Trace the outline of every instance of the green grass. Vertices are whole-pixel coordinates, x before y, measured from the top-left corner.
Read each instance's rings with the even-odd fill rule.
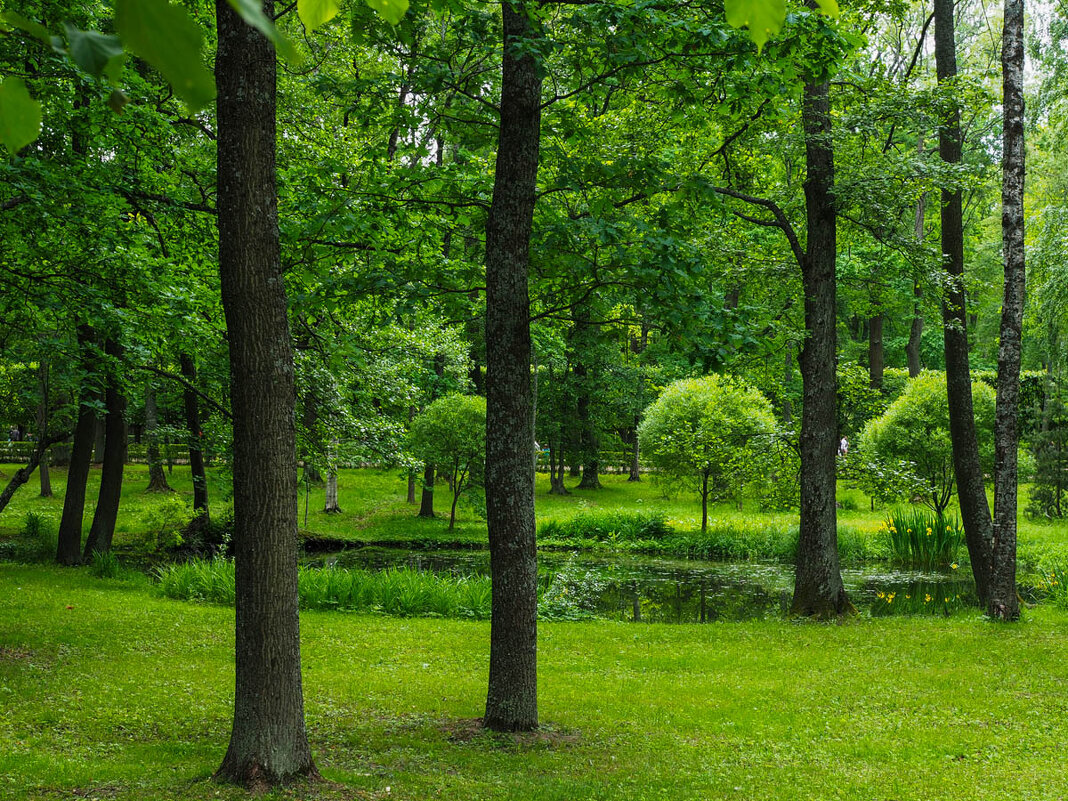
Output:
[[[769,559],[791,562],[796,547],[797,513],[765,510],[755,501],[714,505],[710,510],[710,531],[700,534],[700,504],[690,495],[666,496],[662,487],[648,476],[634,484],[621,475],[606,475],[601,490],[580,490],[573,486],[569,496],[549,495],[547,475],[537,475],[536,512],[543,533],[547,523],[565,525],[577,515],[626,513],[662,516],[673,534],[605,543],[600,537],[543,535],[543,546],[628,550],[657,554],[722,559]],[[487,547],[488,538],[485,520],[461,504],[456,530],[447,529],[447,488],[438,488],[437,519],[417,518],[416,508],[406,503],[406,481],[397,471],[341,470],[339,481],[340,515],[322,513],[324,489],[312,487],[308,499],[307,534],[359,544],[394,544],[439,548],[444,546]],[[839,540],[844,563],[855,563],[889,556],[883,528],[887,509],[871,509],[870,500],[857,490],[839,487]],[[119,550],[143,551],[154,546],[157,537],[151,530],[170,497],[145,493],[147,467],[131,464],[127,467],[116,540]],[[1026,571],[1051,560],[1068,563],[1068,521],[1036,521],[1021,516],[1019,524],[1020,560]],[[36,476],[0,515],[0,545],[22,530],[27,512],[36,513],[55,530],[61,514],[65,475],[53,469],[54,499],[38,498]],[[208,471],[213,515],[220,517],[229,509],[228,486],[215,472]],[[187,466],[176,466],[169,477],[180,498],[191,504],[192,486]],[[100,471],[92,471],[83,527],[88,530]],[[298,509],[300,525],[304,528],[305,499],[302,486]],[[1027,486],[1021,488],[1021,508],[1026,507]],[[9,475],[16,467],[4,464],[0,472]],[[958,514],[955,506],[947,514]]]
[[[492,736],[456,737],[484,705],[489,628],[487,623],[304,612],[301,619],[308,728],[318,766],[329,783],[267,795],[268,799],[672,799],[883,799],[961,801],[1064,798],[1063,729],[1068,696],[1062,668],[1068,659],[1068,613],[1041,607],[1016,626],[996,626],[966,613],[950,618],[871,618],[837,626],[773,622],[676,626],[549,622],[540,626],[540,713],[549,735],[529,742]],[[233,688],[233,610],[157,598],[142,582],[93,579],[87,571],[0,564],[0,799],[245,799],[245,792],[209,782],[228,740]]]

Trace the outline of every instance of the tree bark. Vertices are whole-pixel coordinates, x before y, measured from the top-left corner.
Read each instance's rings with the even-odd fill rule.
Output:
[[[112,361],[109,365],[105,399],[106,410],[104,459],[97,502],[83,554],[83,560],[89,561],[95,551],[106,552],[111,549],[121,498],[121,491],[127,452],[127,424],[125,418],[127,403],[117,372],[124,350],[114,338],[108,338],[105,343],[105,351]]]
[[[330,448],[327,455],[328,459],[328,469],[325,490],[325,494],[324,513],[335,514],[341,512],[338,499],[337,464],[337,450],[338,442],[336,438],[331,441]]]
[[[423,483],[418,517],[431,518],[435,517],[433,505],[434,498],[435,468],[434,464],[427,464],[424,469]]]
[[[635,415],[634,420],[633,437],[629,470],[628,482],[637,482],[641,481],[640,470],[640,448],[637,430],[640,423],[640,415]]]
[[[885,360],[884,356],[883,327],[884,317],[880,311],[869,318],[869,379],[871,388],[882,389]]]
[[[922,314],[922,288],[920,282],[915,280],[913,290],[913,314],[909,338],[906,345],[906,353],[909,378],[916,378],[922,370],[920,351],[924,321]]]
[[[538,35],[532,28],[525,2],[503,3],[503,60],[499,134],[493,196],[486,226],[486,372],[487,408],[486,499],[493,586],[489,676],[484,726],[497,732],[530,730],[537,727],[537,562],[534,508],[533,425],[528,280],[529,251],[539,162],[541,82],[537,61],[527,42]]]
[[[989,572],[992,532],[992,524],[979,455],[973,408],[967,335],[966,302],[963,279],[964,272],[962,194],[960,190],[942,189],[941,234],[943,259],[948,276],[942,306],[950,430],[958,495],[969,554],[980,603],[985,606],[989,599]],[[957,76],[953,0],[934,0],[935,52],[938,84],[950,82]],[[955,106],[939,128],[939,153],[945,163],[955,165],[961,162],[961,139],[959,111]]]
[[[147,492],[174,492],[169,485],[160,454],[158,429],[158,414],[155,389],[153,382],[149,379],[145,391],[145,425],[147,444],[147,453],[149,480]]]
[[[39,436],[38,441],[26,465],[17,470],[0,494],[0,513],[4,510],[17,490],[28,481],[35,469],[47,459],[48,448],[52,445],[65,439],[69,432],[48,436]]]
[[[78,342],[85,373],[80,392],[79,414],[73,438],[64,497],[64,505],[58,533],[57,562],[63,565],[76,565],[81,559],[81,539],[86,488],[91,461],[96,429],[96,412],[90,404],[99,401],[98,392],[90,385],[91,375],[97,365],[90,354],[95,333],[89,325],[81,325],[78,329]]]
[[[276,67],[274,46],[232,10],[227,0],[217,0],[218,51],[216,63],[218,149],[217,153],[219,256],[222,297],[229,339],[233,432],[234,549],[236,570],[235,705],[230,744],[216,776],[248,786],[273,785],[295,776],[316,774],[304,723],[297,593],[297,487],[294,366],[280,258],[275,161]],[[273,0],[265,0],[264,12],[273,18]]]
[[[1024,0],[1004,0],[1002,64],[1003,74],[1003,168],[1002,215],[1004,270],[1005,279],[999,342],[997,394],[995,423],[994,510],[988,614],[995,619],[1009,621],[1018,620],[1020,613],[1016,584],[1017,503],[1019,430],[1018,425],[1022,339],[1025,292],[1024,204],[1025,160],[1024,122]]]
[[[196,392],[186,386],[183,390],[183,401],[189,438],[189,457],[193,488],[193,507],[195,512],[203,516],[209,516],[208,490],[201,443],[203,435],[200,422],[199,399]],[[196,380],[196,369],[192,356],[183,352],[179,357],[181,375],[193,384]]]
[[[853,612],[841,578],[836,525],[836,245],[836,214],[833,195],[834,171],[829,85],[825,83],[805,85],[802,115],[806,148],[807,178],[805,184],[807,240],[802,267],[806,336],[800,359],[803,387],[803,400],[800,445],[801,464],[800,528],[794,592],[791,611],[795,615],[829,618]]]
[[[38,443],[46,439],[47,433],[50,402],[49,367],[47,359],[41,358],[38,370],[38,379],[40,398],[37,415],[37,435]],[[38,445],[40,449],[39,470],[40,490],[39,497],[53,497],[51,485],[49,466],[49,448]],[[0,511],[4,507],[0,505]]]

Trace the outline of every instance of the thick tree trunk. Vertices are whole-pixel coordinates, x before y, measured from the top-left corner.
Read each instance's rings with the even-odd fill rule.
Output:
[[[534,35],[525,2],[506,2],[502,6],[504,41],[499,135],[492,202],[486,225],[486,360],[487,416],[486,499],[493,586],[489,677],[484,726],[495,731],[529,731],[537,726],[537,565],[534,508],[533,425],[528,280],[528,264],[540,145],[541,81],[538,64],[527,42]]]
[[[116,370],[125,350],[115,339],[107,338],[104,351],[114,360],[109,369],[105,398],[106,409],[104,458],[97,503],[82,557],[87,562],[95,551],[106,552],[111,549],[121,498],[121,491],[127,452],[127,424],[125,418],[127,403]]]
[[[838,551],[836,521],[836,284],[836,213],[833,200],[834,170],[828,83],[805,85],[802,115],[806,146],[807,179],[805,185],[807,224],[807,243],[802,266],[806,335],[800,361],[803,384],[803,401],[800,446],[801,464],[800,531],[791,614],[828,618],[854,611],[842,583]]]
[[[89,403],[99,401],[98,393],[91,388],[86,377],[82,384],[78,418],[73,438],[64,497],[64,505],[58,533],[57,562],[64,565],[73,565],[79,563],[81,556],[81,539],[86,488],[91,461],[96,429],[96,413]],[[91,374],[96,365],[90,355],[94,334],[91,327],[84,325],[78,327],[78,343],[82,356],[85,372]]]
[[[239,18],[226,0],[217,0],[218,54],[216,59],[218,151],[217,155],[219,252],[222,298],[229,338],[233,432],[234,547],[236,571],[236,669],[234,720],[229,746],[217,776],[248,786],[275,784],[294,776],[315,774],[304,722],[297,592],[297,489],[294,368],[280,256],[275,175],[276,64],[274,47],[264,36]],[[273,0],[266,0],[263,9],[273,17]]]
[[[942,193],[941,216],[942,251],[948,278],[942,306],[948,401],[955,476],[967,545],[980,603],[985,606],[989,598],[989,571],[992,534],[992,524],[980,462],[973,408],[967,333],[966,303],[963,279],[964,269],[962,199],[961,191],[944,189]],[[956,77],[956,62],[953,0],[935,0],[935,48],[938,82],[943,85]],[[939,150],[943,162],[953,165],[961,162],[961,136],[958,110],[954,107],[939,129]]]
[[[193,507],[195,512],[203,516],[209,516],[208,490],[202,450],[202,431],[200,423],[199,400],[196,393],[187,387],[183,391],[183,400],[189,439],[189,457],[193,488]],[[179,358],[181,375],[191,383],[196,381],[196,369],[192,356],[183,352]]]
[[[871,388],[882,389],[885,360],[884,356],[883,327],[884,318],[881,312],[872,316],[869,320],[869,379]]]
[[[155,389],[150,378],[145,391],[145,426],[147,442],[147,455],[149,479],[147,492],[174,492],[168,483],[160,454],[158,426],[158,414]]]
[[[1004,0],[1002,65],[1003,71],[1003,204],[1002,219],[1005,280],[999,343],[997,397],[995,425],[994,509],[992,555],[988,612],[993,619],[1018,620],[1020,613],[1016,585],[1017,498],[1019,433],[1018,424],[1022,338],[1025,286],[1024,210],[1025,151],[1024,142],[1024,0]]]
[[[434,464],[427,464],[424,469],[424,473],[422,491],[420,501],[419,517],[431,518],[435,517],[433,505],[434,496],[435,468]]]

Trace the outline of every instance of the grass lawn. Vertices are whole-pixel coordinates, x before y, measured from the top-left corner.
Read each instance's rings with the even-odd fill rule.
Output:
[[[308,731],[325,784],[290,788],[280,797],[307,799],[775,799],[885,799],[935,801],[1068,798],[1064,737],[1068,700],[1068,614],[1041,607],[1016,626],[997,626],[967,614],[946,619],[910,618],[861,619],[841,626],[777,622],[669,626],[595,622],[540,625],[540,704],[546,734],[528,741],[474,734],[468,722],[483,711],[489,629],[486,623],[311,613],[301,615]],[[237,799],[245,793],[209,781],[227,745],[232,699],[232,610],[157,598],[142,580],[112,581],[92,578],[86,570],[0,564],[0,799]]]
[[[312,535],[366,543],[427,543],[484,546],[488,545],[487,525],[477,510],[460,504],[455,531],[447,530],[447,513],[451,496],[446,485],[437,488],[437,519],[421,519],[406,501],[406,480],[396,471],[365,469],[340,471],[339,498],[342,514],[324,514],[324,488],[312,486],[308,495],[306,525],[304,485],[299,496],[299,524]],[[583,511],[620,509],[651,510],[663,512],[676,530],[685,535],[699,531],[700,503],[687,493],[669,498],[651,476],[633,484],[619,474],[602,476],[602,490],[572,490],[568,497],[550,495],[547,475],[537,475],[536,509],[539,523],[567,519]],[[159,524],[159,510],[170,496],[145,493],[148,469],[143,465],[127,465],[116,538],[119,548],[142,548],[152,536],[150,530]],[[854,551],[878,552],[879,531],[887,511],[881,507],[872,512],[869,498],[855,489],[840,487],[838,520],[843,549],[847,552],[850,539],[862,545]],[[796,530],[798,513],[765,510],[755,501],[747,501],[740,510],[735,504],[717,504],[710,509],[710,527],[722,526],[729,538],[733,532],[786,532]],[[39,499],[36,475],[0,515],[0,540],[20,532],[27,512],[35,512],[51,520],[54,531],[61,515],[65,474],[53,469],[54,498]],[[1053,552],[1064,562],[1068,561],[1068,522],[1034,521],[1021,514],[1019,524],[1021,560],[1028,565]],[[214,515],[219,516],[230,507],[228,478],[209,470],[209,492]],[[168,480],[189,505],[193,490],[188,468],[176,465]],[[86,532],[90,524],[100,473],[96,468],[91,472],[84,523]],[[10,476],[18,466],[0,464],[0,476]],[[1021,490],[1021,508],[1026,508],[1026,485]]]

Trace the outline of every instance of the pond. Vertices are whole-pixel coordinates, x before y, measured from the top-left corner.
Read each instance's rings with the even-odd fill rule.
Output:
[[[626,554],[605,555],[586,552],[539,552],[539,584],[543,596],[550,595],[563,603],[608,619],[647,622],[688,623],[780,617],[788,613],[793,587],[793,566],[774,563],[685,560]],[[882,564],[842,570],[847,591],[857,608],[874,616],[897,614],[947,615],[976,603],[970,572],[930,573],[894,569]],[[460,575],[489,575],[489,552],[485,550],[448,550],[434,551],[368,547],[309,558],[307,565],[335,564],[341,567],[381,570],[394,567]]]

